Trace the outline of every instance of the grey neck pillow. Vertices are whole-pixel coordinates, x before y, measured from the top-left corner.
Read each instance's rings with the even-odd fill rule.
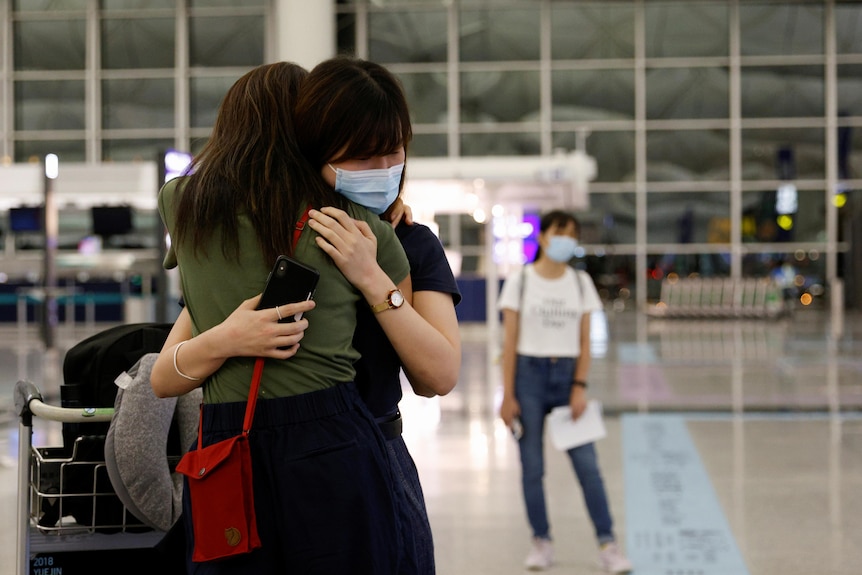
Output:
[[[167,452],[168,436],[172,421],[176,416],[183,454],[192,445],[197,435],[202,392],[200,388],[178,398],[157,398],[153,392],[150,383],[151,371],[159,354],[151,353],[145,355],[131,368],[116,379],[119,388],[115,402],[115,409],[105,441],[105,460],[109,478],[118,497],[133,515],[152,528],[167,532],[179,518],[182,510],[182,475],[171,472]]]

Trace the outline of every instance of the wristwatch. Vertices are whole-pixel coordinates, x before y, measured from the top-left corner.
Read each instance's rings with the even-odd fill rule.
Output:
[[[396,309],[402,306],[404,302],[404,297],[401,291],[397,288],[390,291],[387,296],[386,301],[375,305],[370,306],[373,312],[378,313],[390,309]]]

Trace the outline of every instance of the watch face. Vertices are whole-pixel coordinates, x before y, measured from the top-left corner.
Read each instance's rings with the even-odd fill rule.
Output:
[[[390,296],[390,302],[391,306],[395,307],[399,307],[403,304],[404,300],[403,294],[399,291],[393,291]]]

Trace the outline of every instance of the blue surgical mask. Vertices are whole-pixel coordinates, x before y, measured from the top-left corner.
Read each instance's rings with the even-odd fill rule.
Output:
[[[380,215],[398,198],[404,162],[386,169],[374,169],[350,171],[328,165],[336,173],[335,190],[350,200],[367,208],[375,214]]]
[[[574,257],[578,244],[577,240],[569,236],[564,236],[554,235],[549,238],[549,243],[545,252],[549,258],[557,262],[566,263]]]

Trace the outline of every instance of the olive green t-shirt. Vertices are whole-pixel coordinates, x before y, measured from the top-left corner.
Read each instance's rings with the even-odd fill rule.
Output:
[[[321,274],[315,294],[316,308],[305,315],[309,323],[296,355],[286,360],[267,359],[261,382],[261,398],[281,397],[311,392],[354,380],[353,362],[360,356],[351,345],[356,322],[356,304],[362,297],[314,240],[316,233],[306,225],[295,249],[294,258],[318,270]],[[225,258],[222,252],[220,231],[216,228],[207,243],[206,250],[195,255],[188,242],[171,246],[164,263],[166,268],[178,267],[183,297],[191,318],[193,335],[197,335],[224,321],[243,301],[261,293],[274,262],[265,262],[248,217],[239,213],[239,261]],[[210,403],[246,401],[255,358],[236,357],[227,360],[203,385],[205,402]],[[408,276],[409,266],[406,256],[390,225],[359,205],[352,205],[351,216],[368,222],[377,238],[377,255],[380,266],[397,285]],[[166,183],[159,195],[159,211],[169,232],[175,231],[175,195],[181,192],[182,177]],[[285,225],[293,227],[302,214],[295,214],[285,218]]]

